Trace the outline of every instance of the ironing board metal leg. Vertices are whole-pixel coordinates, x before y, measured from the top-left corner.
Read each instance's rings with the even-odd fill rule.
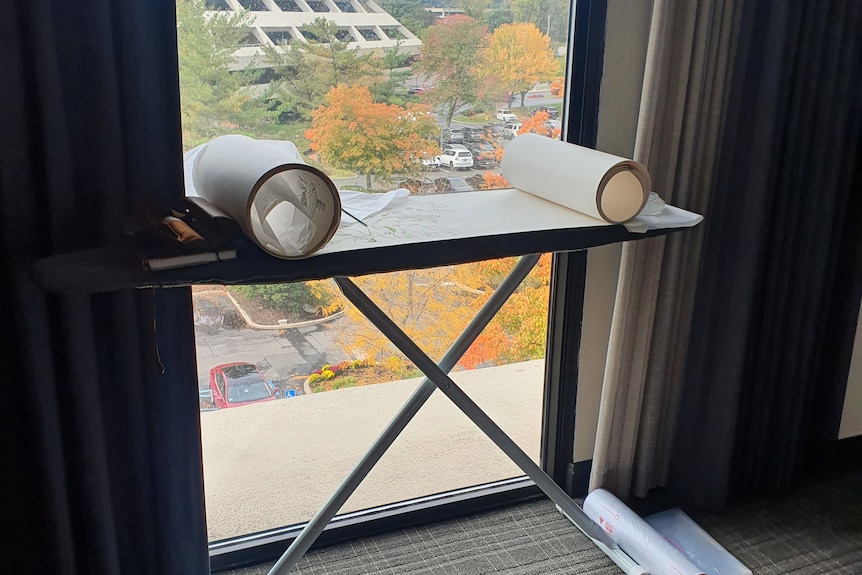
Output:
[[[350,496],[438,386],[426,377],[345,479],[270,570],[269,575],[286,574],[307,551]],[[452,369],[478,336],[536,265],[540,255],[526,255],[521,258],[512,270],[450,347],[441,359],[439,369],[447,372]],[[344,278],[334,278],[341,287],[345,281],[358,291],[354,284]]]
[[[601,542],[609,548],[613,549],[618,547],[602,529],[586,515],[578,505],[504,432],[460,389],[450,377],[413,342],[410,338],[357,287],[349,280],[341,277],[339,284],[345,296],[397,347],[472,421],[520,468],[535,482],[540,489],[574,521],[579,528],[592,538]]]

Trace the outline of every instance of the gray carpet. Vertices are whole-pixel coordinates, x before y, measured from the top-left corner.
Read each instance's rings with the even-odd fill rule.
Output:
[[[800,574],[862,575],[862,472],[846,473],[796,489],[785,497],[736,505],[721,516],[689,512],[695,520],[757,575]]]
[[[559,513],[548,500],[542,499],[504,509],[417,528],[412,528],[315,550],[308,554],[292,572],[298,575],[409,574],[435,575],[524,574],[619,574],[619,570]],[[740,504],[719,515],[690,512],[693,518],[757,575],[798,574],[862,575],[862,471],[842,475],[796,490],[784,498]],[[271,564],[231,571],[229,575],[265,575]]]

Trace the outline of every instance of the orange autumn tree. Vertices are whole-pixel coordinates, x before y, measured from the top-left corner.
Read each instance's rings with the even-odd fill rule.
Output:
[[[415,104],[408,104],[404,107],[389,104],[373,102],[369,89],[364,86],[333,86],[325,96],[325,103],[311,112],[312,122],[304,136],[309,140],[311,149],[317,152],[323,162],[330,165],[355,171],[366,176],[367,189],[372,189],[372,175],[387,183],[396,174],[410,176],[418,174],[421,169],[420,158],[424,155],[434,155],[439,151],[436,142],[437,126],[427,107]]]
[[[473,268],[461,265],[421,270],[412,270],[352,278],[354,282],[432,358],[438,360],[486,299],[488,292],[476,289]],[[386,363],[391,367],[398,367],[393,358],[401,357],[390,342],[351,305],[346,311],[350,320],[336,333],[336,342],[350,356]]]
[[[514,265],[516,257],[426,270],[415,270],[354,278],[358,286],[435,360],[439,359]],[[460,361],[460,367],[470,369],[483,365],[496,365],[542,358],[544,350],[551,257],[546,255]],[[348,355],[384,364],[394,371],[394,377],[407,375],[406,362],[388,340],[351,306],[346,312],[350,320],[337,334],[337,341]]]
[[[544,110],[540,110],[526,120],[523,121],[518,131],[518,135],[528,133],[532,133],[556,139],[559,139],[561,132],[559,128],[549,128],[547,124],[550,115]]]
[[[502,87],[509,93],[510,99],[516,94],[520,94],[523,107],[526,93],[538,82],[552,80],[558,73],[558,65],[555,60],[547,37],[532,23],[501,24],[493,33],[483,53],[484,64],[480,67],[484,73],[497,79]]]
[[[468,350],[459,363],[463,368],[472,369],[481,365],[496,365],[538,359],[544,356],[551,264],[550,254],[545,254],[518,289]],[[478,274],[483,277],[490,287],[496,287],[515,264],[517,258],[506,258],[473,264]]]
[[[482,175],[482,180],[479,187],[484,190],[489,189],[494,189],[507,188],[512,187],[502,175],[489,171],[485,171]]]
[[[564,77],[558,77],[551,81],[549,87],[549,91],[551,96],[558,97],[562,97],[564,90]]]

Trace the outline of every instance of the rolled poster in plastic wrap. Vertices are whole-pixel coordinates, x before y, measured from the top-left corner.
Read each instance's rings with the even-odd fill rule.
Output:
[[[186,153],[186,195],[199,195],[237,221],[247,236],[266,252],[279,258],[296,259],[308,256],[320,249],[332,238],[340,221],[341,204],[336,186],[323,172],[303,162],[296,147],[290,142],[258,140],[239,135],[225,135]]]
[[[606,490],[598,489],[590,493],[584,501],[583,509],[587,516],[600,525],[627,554],[652,575],[706,575],[703,571],[691,562],[660,534],[617,498]]]
[[[645,167],[639,162],[542,136],[530,133],[515,137],[505,148],[501,162],[502,175],[512,187],[519,189],[566,207],[611,223],[623,223],[635,217],[645,206],[651,190],[651,179]]]

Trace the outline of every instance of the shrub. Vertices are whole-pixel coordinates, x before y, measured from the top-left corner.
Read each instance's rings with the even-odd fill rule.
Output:
[[[280,312],[285,313],[299,314],[304,312],[304,308],[308,306],[315,308],[331,306],[331,294],[325,290],[315,289],[306,282],[297,282],[293,283],[235,286],[231,289],[244,296],[254,300],[261,304]]]
[[[364,367],[371,367],[373,362],[366,360],[346,360],[334,365],[326,364],[319,369],[308,376],[308,381],[314,390],[315,384],[332,379],[340,375],[346,371]],[[356,378],[352,377],[355,385]]]
[[[344,376],[333,379],[331,383],[331,389],[335,390],[338,389],[356,386],[357,378],[353,376]]]

